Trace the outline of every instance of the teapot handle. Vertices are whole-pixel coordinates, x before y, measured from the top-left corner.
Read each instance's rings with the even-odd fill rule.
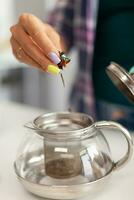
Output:
[[[133,151],[133,140],[128,130],[124,127],[118,123],[111,121],[99,121],[101,122],[96,122],[95,125],[95,127],[99,129],[104,129],[102,128],[107,129],[107,128],[110,129],[108,128],[112,129],[116,129],[122,132],[123,136],[124,135],[127,142],[127,151],[125,155],[119,160],[116,162],[115,163],[114,170],[118,169],[125,165],[130,159],[132,155]]]

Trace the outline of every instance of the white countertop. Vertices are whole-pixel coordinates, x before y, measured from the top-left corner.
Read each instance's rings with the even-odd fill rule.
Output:
[[[31,200],[40,199],[40,198],[30,194],[24,189],[18,181],[14,172],[13,165],[15,158],[16,152],[22,138],[25,132],[23,126],[26,122],[30,121],[39,115],[43,113],[43,111],[38,109],[33,108],[26,106],[22,106],[18,104],[8,103],[0,103],[0,200]],[[96,196],[97,197],[91,200],[111,200],[115,199],[120,200],[134,200],[134,155],[130,162],[123,168],[112,174],[112,178],[107,187],[102,193]],[[109,133],[109,140],[114,148],[113,152],[116,159],[121,156],[122,150],[125,151],[126,147],[122,144],[124,140],[121,140],[119,134]],[[85,200],[89,200],[89,196]]]

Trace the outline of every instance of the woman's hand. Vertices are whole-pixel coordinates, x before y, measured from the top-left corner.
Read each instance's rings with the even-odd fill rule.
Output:
[[[44,71],[49,72],[53,74],[57,74],[61,71],[60,70],[56,65],[61,62],[61,60],[59,56],[59,52],[63,51],[62,46],[63,46],[63,42],[60,36],[50,25],[46,24],[45,24],[39,19],[33,15],[31,14],[22,14],[19,19],[19,22],[10,29],[12,34],[11,39],[11,44],[13,53],[18,60],[27,64],[30,65],[37,67],[43,70]]]

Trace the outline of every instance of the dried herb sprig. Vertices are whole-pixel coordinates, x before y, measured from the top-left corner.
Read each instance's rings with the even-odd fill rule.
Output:
[[[62,62],[58,63],[58,66],[62,71],[64,66],[65,68],[66,66],[71,60],[68,56],[65,56],[67,55],[63,52],[59,52],[61,61]],[[64,87],[65,87],[65,83],[64,78],[62,74],[62,72],[60,73],[62,82]]]

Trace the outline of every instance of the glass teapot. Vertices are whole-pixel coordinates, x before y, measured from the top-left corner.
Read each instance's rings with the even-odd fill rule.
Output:
[[[94,123],[91,117],[83,113],[63,112],[58,113],[49,113],[38,117],[32,122],[25,125],[27,132],[19,148],[16,160],[14,164],[16,174],[21,182],[27,190],[39,196],[54,199],[74,199],[82,197],[88,194],[96,194],[96,190],[101,189],[107,181],[112,171],[124,166],[131,157],[133,148],[132,149],[133,144],[131,136],[125,128],[119,124],[111,121],[102,121]],[[127,142],[127,150],[124,156],[116,162],[114,161],[110,152],[110,148],[108,143],[102,132],[103,129],[109,130],[120,131],[124,136]]]

